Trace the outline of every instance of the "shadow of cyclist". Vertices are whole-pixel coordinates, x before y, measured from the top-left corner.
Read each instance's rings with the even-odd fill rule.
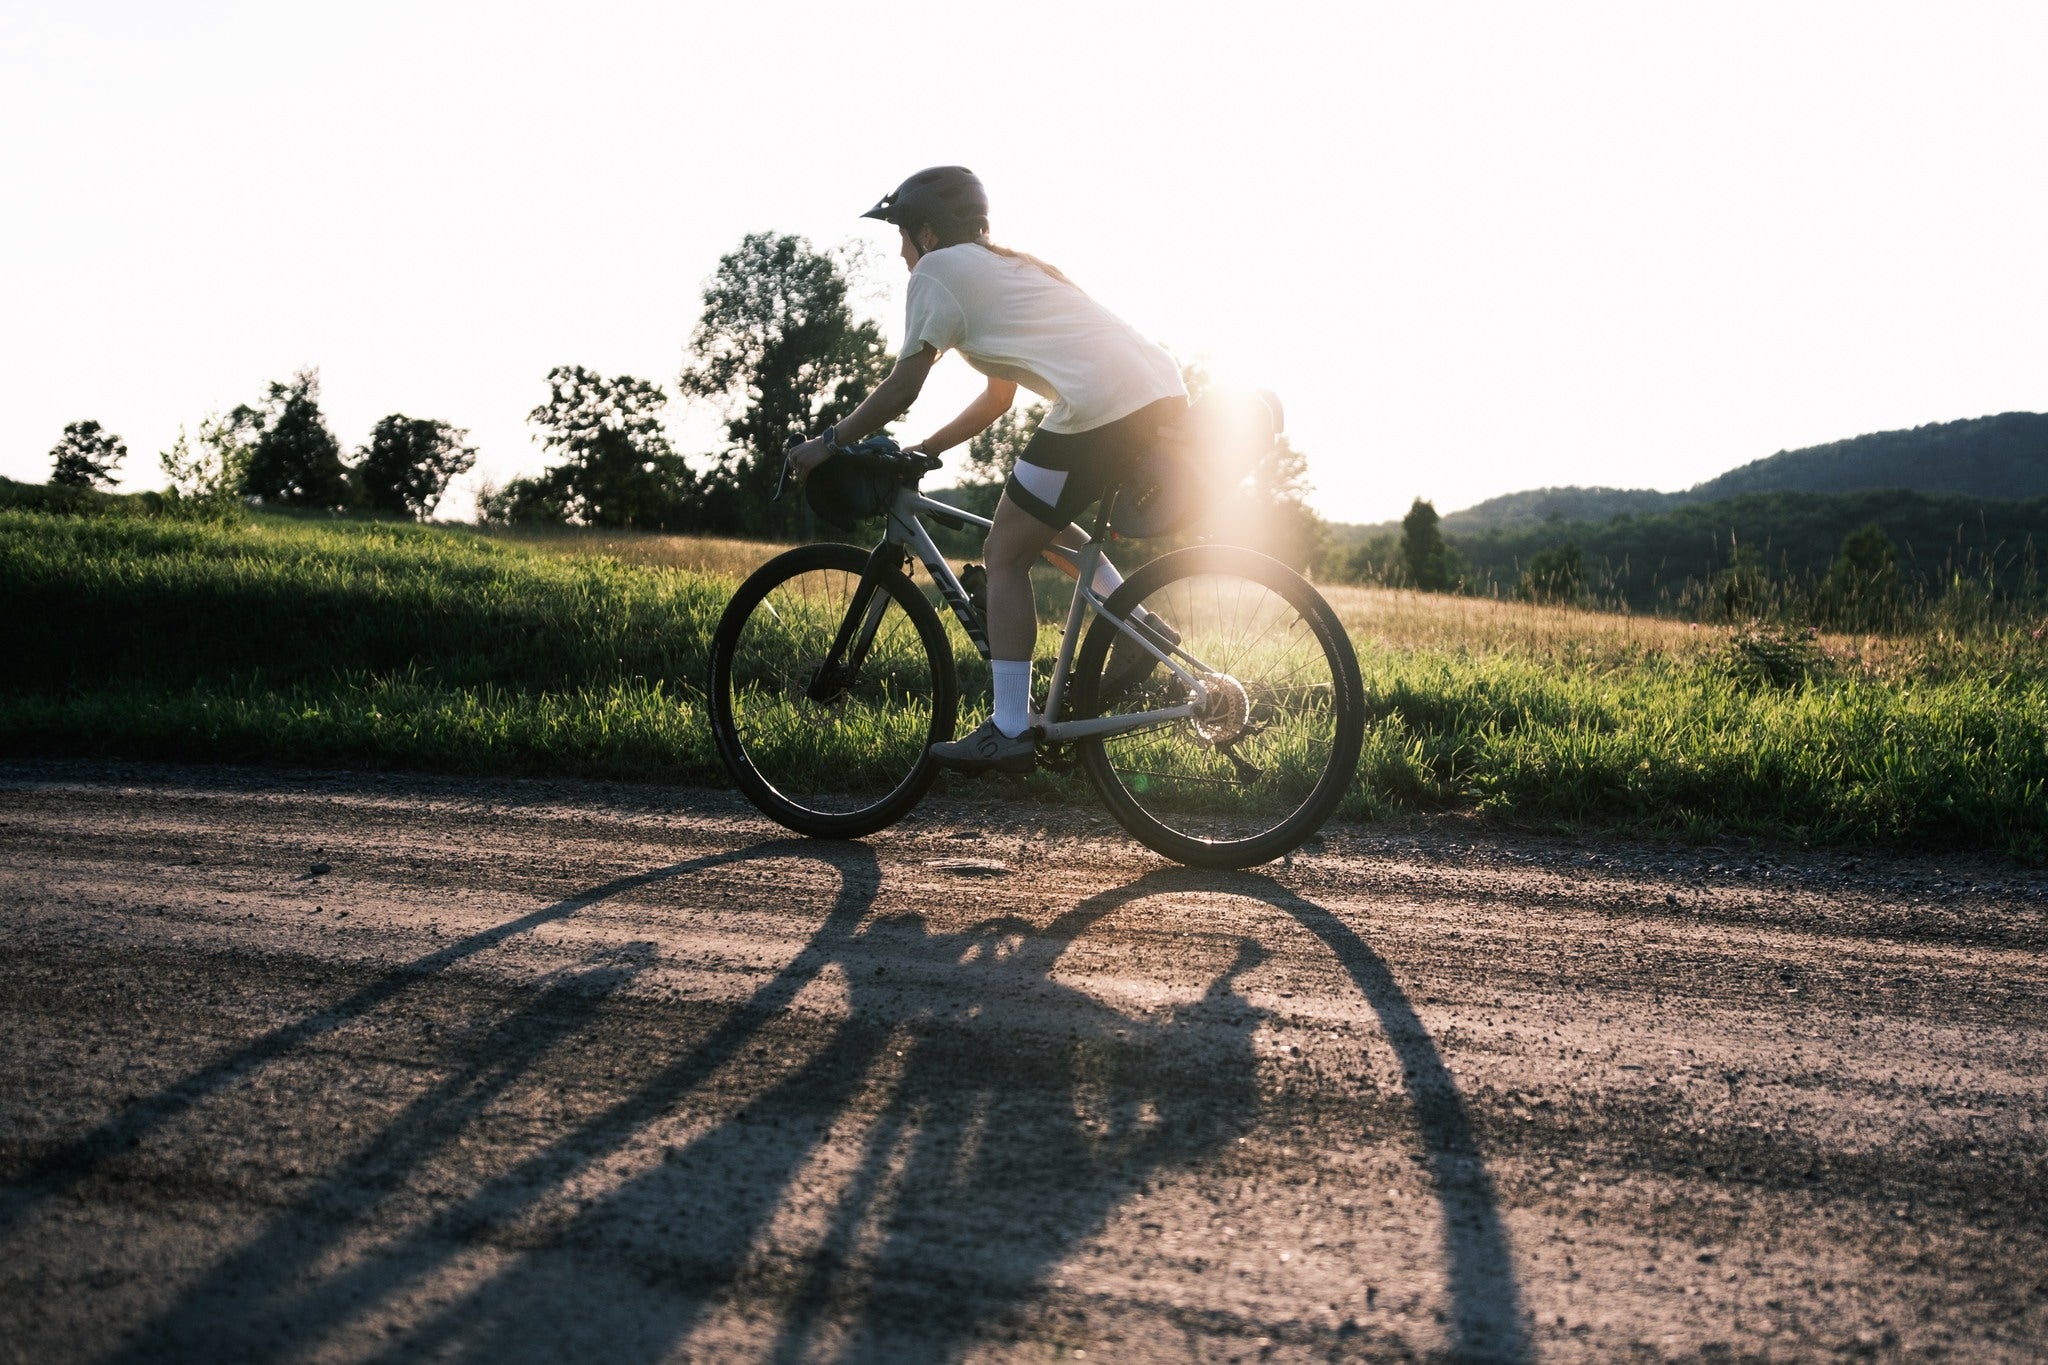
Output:
[[[666,1357],[730,1297],[782,1316],[774,1356],[789,1358],[824,1348],[903,1359],[946,1359],[993,1317],[1039,1294],[1045,1274],[1163,1167],[1196,1164],[1252,1125],[1258,1105],[1251,1036],[1262,1016],[1235,993],[1234,978],[1264,955],[1246,943],[1201,999],[1157,1019],[1135,1019],[1051,978],[1064,946],[1101,919],[1160,890],[1156,876],[1089,899],[1045,930],[1002,916],[954,933],[934,932],[915,914],[824,927],[804,953],[842,964],[850,998],[843,1022],[799,1066],[717,1125],[576,1215],[551,1241],[560,1247],[612,1246],[614,1257],[568,1271],[545,1253],[521,1258],[394,1344],[393,1357],[428,1353],[486,1360],[550,1355],[572,1347],[562,1328],[602,1303],[617,1326],[600,1349],[610,1358]],[[907,1007],[897,983],[912,978],[918,1003]]]
[[[314,1268],[346,1243],[361,1240],[361,1225],[386,1193],[465,1141],[469,1130],[546,1055],[585,1032],[654,954],[650,944],[615,947],[537,983],[534,998],[496,1026],[474,1057],[409,1104],[378,1134],[270,1220],[254,1241],[224,1259],[135,1335],[121,1359],[216,1358],[274,1354],[284,1342],[318,1335],[372,1302],[399,1292],[446,1257],[445,1237],[426,1253],[407,1236],[375,1247],[340,1271],[323,1274]],[[825,912],[825,923],[844,933],[869,911],[879,879],[871,851],[863,846],[780,839],[615,879],[457,941],[380,975],[337,1003],[262,1035],[119,1112],[83,1136],[45,1156],[8,1189],[0,1230],[98,1170],[118,1152],[333,1033],[430,989],[439,974],[502,944],[616,896],[691,872],[786,857],[825,861],[841,874],[841,891]],[[533,1187],[555,1188],[567,1170],[626,1140],[652,1116],[643,1095],[629,1095],[584,1129],[589,1147],[514,1164],[435,1222],[488,1225],[500,1206],[525,1207]],[[683,1059],[664,1058],[672,1082],[687,1087],[689,1067],[704,1075],[737,1053],[757,1029],[780,1014],[824,962],[800,957],[709,1031]]]
[[[1063,947],[1097,919],[1157,891],[1144,882],[1088,901],[1040,935],[993,919],[962,935],[932,936],[933,956],[952,963],[973,995],[990,1002],[984,1036],[925,1038],[901,1074],[889,1107],[868,1130],[855,1176],[842,1190],[821,1237],[806,1253],[771,1360],[809,1359],[822,1338],[842,1332],[848,1353],[882,1359],[944,1359],[1015,1307],[1042,1295],[1046,1270],[1063,1262],[1133,1195],[1166,1170],[1198,1167],[1256,1124],[1258,1105],[1253,1036],[1265,1016],[1237,994],[1237,979],[1266,958],[1260,947],[1243,939],[1200,997],[1151,1016],[1128,1015],[1049,979]],[[861,1307],[850,1333],[829,1318],[852,1301]],[[1023,1005],[1003,1008],[1026,982],[1034,988]]]
[[[149,1095],[132,1100],[93,1128],[36,1159],[0,1192],[0,1234],[5,1234],[32,1211],[65,1192],[217,1094],[244,1083],[264,1069],[431,983],[441,973],[515,938],[618,895],[681,875],[755,858],[816,847],[802,840],[780,839],[745,849],[709,855],[616,879],[476,933],[385,972],[340,1001],[259,1036]],[[869,854],[865,884],[871,897],[876,877]]]
[[[772,1317],[770,1358],[848,1355],[907,1360],[950,1358],[1044,1296],[1049,1275],[1152,1179],[1209,1162],[1260,1119],[1254,1036],[1265,1016],[1241,996],[1238,980],[1266,956],[1256,942],[1225,941],[1201,996],[1159,1013],[1126,1014],[1054,978],[1066,949],[1111,914],[1176,890],[1233,893],[1271,905],[1323,941],[1365,996],[1409,1079],[1416,1133],[1444,1214],[1453,1355],[1499,1360],[1526,1356],[1512,1259],[1467,1113],[1443,1060],[1383,961],[1337,916],[1264,876],[1164,870],[1086,900],[1044,929],[1007,916],[940,933],[917,915],[871,916],[878,871],[864,846],[790,842],[725,856],[823,858],[840,870],[842,889],[804,948],[748,999],[668,1056],[651,1056],[613,1102],[487,1178],[481,1188],[330,1271],[328,1252],[357,1239],[361,1210],[321,1206],[365,1171],[415,1168],[460,1136],[523,1069],[587,1025],[635,968],[607,960],[565,974],[505,1040],[505,1055],[424,1095],[349,1163],[186,1294],[137,1341],[133,1359],[313,1348],[483,1249],[494,1268],[390,1341],[388,1357],[656,1359],[699,1347],[715,1354],[722,1314]],[[809,984],[828,977],[845,990],[845,1006],[789,1061],[734,1098],[729,1078],[752,1071],[755,1046]],[[709,1109],[716,1114],[691,1137],[650,1162],[643,1148],[650,1125]],[[617,1158],[632,1163],[611,1191],[581,1205],[562,1197],[571,1182]],[[549,1209],[543,1229],[506,1244],[500,1231]]]
[[[315,1267],[347,1242],[388,1203],[403,1196],[406,1181],[459,1149],[473,1125],[486,1118],[549,1052],[574,1039],[602,1016],[605,1005],[647,965],[653,946],[637,944],[599,952],[583,963],[541,980],[529,1002],[493,1026],[475,1050],[476,1061],[452,1071],[405,1107],[385,1127],[269,1220],[262,1232],[195,1283],[116,1360],[153,1361],[181,1355],[202,1358],[262,1356],[305,1329],[308,1303],[289,1303],[294,1287],[318,1278]],[[386,1264],[382,1287],[396,1288]]]

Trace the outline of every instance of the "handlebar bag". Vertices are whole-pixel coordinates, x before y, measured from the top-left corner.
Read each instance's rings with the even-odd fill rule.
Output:
[[[885,514],[893,502],[900,481],[895,475],[849,452],[834,455],[815,467],[804,484],[806,502],[820,519],[843,531],[853,531],[860,522]]]

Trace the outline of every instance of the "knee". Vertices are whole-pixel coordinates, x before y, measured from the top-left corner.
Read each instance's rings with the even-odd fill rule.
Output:
[[[987,539],[984,546],[984,562],[991,575],[1013,575],[1027,572],[1039,554],[1041,538],[1028,534],[1018,535],[1014,528],[998,527]]]
[[[1076,523],[1071,523],[1054,534],[1051,543],[1065,549],[1078,550],[1086,546],[1091,538],[1089,532]]]
[[[1007,577],[1028,571],[1029,564],[1036,555],[1019,553],[1014,546],[1002,544],[992,535],[984,547],[984,564],[990,576]]]

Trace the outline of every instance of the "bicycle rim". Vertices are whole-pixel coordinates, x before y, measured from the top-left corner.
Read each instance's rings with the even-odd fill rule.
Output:
[[[809,546],[780,556],[744,584],[722,619],[713,651],[713,725],[722,756],[736,781],[765,813],[801,833],[854,838],[894,822],[922,796],[935,772],[926,755],[929,745],[952,735],[956,682],[942,629],[931,607],[900,574],[888,573],[875,586],[872,640],[858,666],[820,680],[831,645],[860,594],[866,552],[847,546]]]
[[[1282,856],[1327,820],[1354,776],[1363,734],[1363,702],[1355,655],[1333,611],[1304,579],[1264,555],[1222,547],[1199,547],[1169,555],[1139,571],[1108,605],[1120,615],[1140,606],[1180,634],[1177,661],[1202,678],[1211,698],[1199,716],[1081,744],[1085,769],[1112,814],[1138,839],[1175,860],[1207,866],[1245,866]],[[1101,673],[1115,629],[1108,621],[1095,622],[1076,670],[1087,678],[1087,710],[1098,715],[1126,714],[1180,704],[1190,696],[1186,686],[1162,666],[1122,696],[1100,695]]]

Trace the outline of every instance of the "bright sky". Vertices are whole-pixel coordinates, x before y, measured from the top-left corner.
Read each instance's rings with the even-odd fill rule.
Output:
[[[0,474],[39,481],[65,422],[95,417],[130,443],[126,488],[160,485],[155,453],[207,412],[258,398],[266,381],[318,365],[331,425],[350,449],[393,410],[468,426],[494,479],[540,467],[524,421],[556,363],[674,381],[705,278],[747,230],[771,229],[878,247],[873,308],[897,336],[903,292],[892,231],[856,215],[915,168],[972,165],[992,188],[996,239],[1048,258],[1144,331],[1230,377],[1280,390],[1326,516],[1384,520],[1422,494],[1445,512],[1511,489],[1568,483],[1679,488],[1773,451],[1876,430],[2048,405],[2048,3],[1364,4],[1041,3],[1025,6],[782,4],[247,4],[0,1]],[[900,430],[914,438],[942,422],[979,382],[951,358]],[[705,449],[709,427],[678,415],[683,449]]]

